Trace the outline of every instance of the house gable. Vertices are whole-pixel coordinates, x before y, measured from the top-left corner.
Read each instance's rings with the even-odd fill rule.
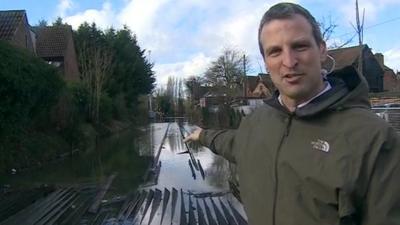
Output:
[[[261,73],[257,76],[247,76],[246,79],[246,85],[245,83],[246,89],[246,96],[243,97],[258,98],[266,98],[270,97],[275,90],[276,89],[271,79],[269,74],[263,74]]]
[[[13,45],[18,47],[27,49],[35,54],[35,39],[34,34],[31,30],[31,28],[28,22],[25,10],[8,10],[6,11],[0,11],[0,40],[4,40],[7,41]]]
[[[384,78],[384,90],[387,91],[400,91],[400,81],[392,69],[385,69]]]
[[[362,66],[362,74],[366,79],[368,83],[370,92],[379,92],[383,91],[383,76],[384,72],[376,58],[372,52],[368,45],[362,45],[362,57],[363,61]],[[334,58],[335,62],[334,65],[330,59],[323,63],[323,67],[329,71],[333,65],[335,70],[340,69],[346,66],[353,66],[358,69],[358,63],[361,51],[360,50],[360,46],[354,46],[352,47],[344,48],[329,50],[327,54]]]
[[[254,90],[253,89],[252,95],[255,97],[263,97],[261,98],[271,97],[272,95],[271,91],[269,90],[263,82],[259,82]]]
[[[0,11],[0,39],[5,40],[12,40],[19,26],[25,19],[25,10],[9,10],[5,11]]]
[[[37,34],[37,52],[38,56],[44,59],[50,64],[52,64],[59,68],[63,75],[66,80],[79,80],[79,74],[78,63],[73,39],[72,34],[72,27],[68,25],[62,25],[58,26],[34,27]]]
[[[363,74],[366,78],[368,83],[370,92],[380,92],[384,91],[383,84],[383,80],[384,72],[382,68],[376,58],[372,52],[369,48],[364,48],[363,51]]]
[[[400,91],[400,81],[399,77],[395,74],[393,70],[385,65],[384,62],[384,55],[381,53],[376,53],[375,56],[377,60],[384,72],[383,79],[383,83],[384,91]]]

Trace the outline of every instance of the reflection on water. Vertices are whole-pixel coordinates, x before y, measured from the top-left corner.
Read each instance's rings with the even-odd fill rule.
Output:
[[[229,165],[226,160],[221,157],[215,157],[213,162],[212,163],[206,171],[206,175],[207,173],[209,178],[209,183],[215,186],[224,186],[228,184],[228,179],[230,176]]]
[[[183,223],[196,224],[200,217],[200,211],[207,215],[207,220],[220,221],[228,218],[227,215],[240,214],[242,218],[246,218],[242,205],[230,192],[228,180],[231,176],[230,171],[230,164],[223,158],[214,154],[208,149],[196,143],[192,143],[186,146],[183,140],[182,134],[186,135],[196,128],[186,124],[170,123],[171,124],[152,124],[150,130],[154,130],[153,135],[154,156],[158,154],[157,150],[161,150],[159,159],[161,166],[156,184],[143,188],[150,194],[159,193],[158,198],[148,197],[138,211],[138,215],[134,220],[126,224],[146,224],[152,220],[151,224],[182,224],[182,221],[187,221]],[[178,195],[177,200],[170,200],[164,196],[174,192]],[[162,144],[163,135],[166,131],[166,138]],[[163,195],[162,200],[167,202],[160,203],[160,195]],[[205,173],[203,179],[202,172],[201,167]],[[157,207],[161,205],[165,205],[165,207]],[[189,154],[188,149],[192,155]]]
[[[176,123],[154,123],[138,132],[131,131],[123,132],[99,142],[99,148],[47,166],[39,170],[7,177],[0,178],[0,184],[20,185],[51,184],[94,184],[103,183],[113,174],[117,174],[106,196],[98,199],[103,200],[102,209],[96,214],[83,216],[80,224],[94,224],[94,222],[84,223],[96,218],[104,224],[139,224],[142,220],[145,225],[151,220],[153,224],[161,224],[161,214],[165,214],[162,224],[177,224],[183,219],[190,221],[197,220],[199,211],[206,212],[208,219],[220,220],[221,215],[228,215],[236,210],[245,216],[241,204],[230,192],[228,182],[230,175],[229,162],[214,154],[208,149],[195,144],[186,145],[183,141],[182,133],[186,134],[195,128],[183,123],[181,127]],[[138,192],[134,192],[141,182],[145,171],[151,165],[159,165],[158,162],[152,163],[152,160],[157,160],[157,154],[161,166],[155,185],[145,186]],[[134,194],[141,195],[135,201]],[[171,194],[170,200],[166,200],[168,194]],[[225,210],[232,205],[234,209]],[[126,205],[125,212],[121,209]],[[113,206],[113,199],[116,200]],[[118,212],[123,212],[124,216]],[[66,209],[70,209],[69,205]]]
[[[187,152],[188,150],[185,145],[177,123],[171,123],[167,135],[165,142],[163,143],[160,157],[161,165],[162,165],[158,179],[158,184],[151,188],[161,189],[165,188],[172,189],[170,188],[182,189],[194,192],[219,192],[228,191],[227,179],[229,176],[228,164],[226,160],[214,154],[209,150],[205,148],[197,146],[194,150],[191,144],[189,147],[192,152],[196,162],[199,161],[205,173],[205,179],[202,179],[201,172],[195,169],[191,162],[189,154]],[[157,144],[154,146],[158,146],[161,141],[162,135],[156,134],[154,139]],[[165,132],[167,124],[153,124],[152,126],[158,127],[163,126]],[[193,173],[195,173],[195,178],[193,177]]]
[[[0,184],[6,184],[12,187],[31,187],[43,184],[67,185],[71,184],[88,183],[95,183],[103,181],[104,179],[114,173],[119,173],[114,181],[113,186],[113,191],[125,193],[131,190],[141,182],[141,178],[151,157],[140,157],[138,152],[149,152],[149,136],[149,130],[136,131],[128,130],[99,141],[98,149],[93,149],[49,164],[38,169],[4,177],[0,177]]]

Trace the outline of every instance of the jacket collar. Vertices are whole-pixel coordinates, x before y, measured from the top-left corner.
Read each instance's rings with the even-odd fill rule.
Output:
[[[295,116],[298,117],[309,117],[328,110],[341,110],[347,108],[358,107],[367,108],[369,107],[368,94],[368,87],[364,78],[359,75],[353,66],[349,66],[342,69],[334,71],[327,75],[327,81],[331,84],[332,88],[324,93],[315,98],[305,106],[300,108],[297,108],[295,112],[291,113],[285,107],[280,104],[278,99],[279,91],[275,92],[272,98],[266,101],[266,104],[276,109]]]
[[[316,95],[310,99],[298,105],[297,104],[297,108],[301,108],[305,106],[315,99],[316,98],[323,94],[324,93],[328,91],[332,88],[330,84],[327,80],[324,80],[324,84],[325,88],[320,92]],[[284,105],[283,101],[281,97],[282,97],[279,93],[278,99],[279,103],[284,106],[285,104]]]

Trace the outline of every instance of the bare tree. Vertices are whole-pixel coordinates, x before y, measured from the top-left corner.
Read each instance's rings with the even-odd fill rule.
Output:
[[[94,76],[95,74],[94,81],[95,99],[96,103],[95,116],[96,121],[99,121],[100,101],[102,93],[104,89],[104,85],[108,78],[111,73],[112,65],[112,56],[110,52],[104,49],[95,48],[94,53],[94,65],[95,71]]]
[[[159,111],[168,116],[177,116],[181,117],[184,113],[184,95],[183,80],[173,76],[169,76],[165,89],[163,88],[158,89],[156,93],[156,104]]]
[[[88,108],[89,114],[89,118],[93,120],[97,123],[99,121],[100,101],[104,86],[111,73],[112,67],[112,55],[110,51],[104,48],[98,47],[91,47],[85,43],[84,43],[82,48],[80,49],[79,60],[82,69],[81,73],[83,82],[88,90],[90,98]]]
[[[337,24],[332,21],[332,17],[330,15],[327,17],[323,17],[321,21],[319,23],[322,35],[322,37],[325,42],[329,40],[330,40],[331,36],[334,32],[334,31],[338,26]]]
[[[319,23],[323,39],[327,44],[329,40],[333,42],[327,47],[330,49],[342,48],[352,42],[355,36],[354,34],[351,38],[350,38],[342,42],[340,42],[331,39],[333,34],[334,34],[335,29],[339,26],[331,19],[333,18],[329,15],[328,17],[323,17],[321,21]]]
[[[192,102],[200,97],[199,95],[199,91],[201,86],[206,83],[204,77],[200,76],[192,76],[188,78],[184,81],[184,83],[186,91],[186,95],[189,96],[191,102]]]
[[[250,67],[250,63],[246,54],[243,54],[238,51],[234,49],[226,48],[219,57],[215,61],[211,62],[211,66],[207,70],[205,73],[205,78],[207,83],[211,86],[218,87],[224,89],[230,93],[233,94],[241,89],[246,75]]]

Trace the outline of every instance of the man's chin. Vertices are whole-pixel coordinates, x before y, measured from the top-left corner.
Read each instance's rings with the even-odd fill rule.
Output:
[[[281,94],[286,96],[287,97],[291,99],[296,99],[301,98],[305,95],[304,94],[301,90],[293,89],[292,90],[288,90],[284,92],[280,92]]]
[[[303,92],[299,91],[293,91],[291,92],[281,93],[282,97],[285,98],[290,99],[291,101],[300,102],[307,98],[304,96],[306,96]]]

